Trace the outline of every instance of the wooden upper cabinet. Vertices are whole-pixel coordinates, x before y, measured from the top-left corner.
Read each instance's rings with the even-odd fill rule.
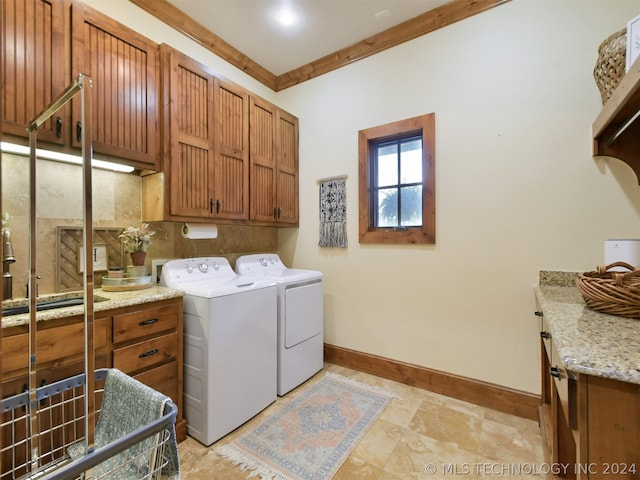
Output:
[[[158,62],[158,45],[112,19],[81,3],[73,3],[71,11],[72,25],[72,73],[74,78],[81,73],[90,75],[92,80],[92,139],[94,151],[122,158],[123,162],[142,169],[157,170],[159,166],[158,157],[158,84],[157,80]],[[73,146],[79,146],[76,130],[79,126],[80,100],[73,102],[72,129]]]
[[[246,220],[248,216],[249,151],[248,146],[248,93],[240,88],[217,77],[205,66],[167,45],[160,46],[162,61],[163,89],[163,174],[155,174],[143,178],[143,218],[150,221],[170,220],[189,221]]]
[[[1,30],[4,44],[2,78],[4,87],[2,102],[2,132],[22,137],[28,137],[27,128],[29,122],[55,99],[65,89],[65,73],[67,64],[65,52],[65,12],[63,0],[2,0],[1,5],[3,12]],[[68,115],[64,107],[38,129],[38,140],[61,144],[68,140]]]
[[[254,221],[294,225],[298,223],[298,122],[295,117],[279,109],[274,105],[258,97],[251,96],[250,108],[250,219]]]
[[[214,81],[215,93],[214,105],[216,114],[214,131],[215,153],[215,184],[213,193],[216,206],[216,217],[220,218],[241,219],[248,219],[249,214],[249,96],[247,92],[236,85],[218,78]]]
[[[163,87],[164,106],[162,110],[164,145],[164,170],[168,178],[167,186],[169,190],[168,215],[182,217],[209,217],[213,214],[212,203],[212,192],[214,183],[213,98],[213,76],[197,62],[163,44],[161,49],[164,80]]]
[[[299,217],[298,210],[299,185],[298,176],[299,169],[298,156],[298,137],[299,125],[296,117],[279,109],[278,114],[277,137],[277,157],[278,161],[277,172],[277,188],[278,222],[297,225]]]

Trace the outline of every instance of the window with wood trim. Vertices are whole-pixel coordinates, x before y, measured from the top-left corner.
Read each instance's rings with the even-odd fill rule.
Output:
[[[412,243],[431,244],[435,243],[435,113],[416,117],[359,131],[359,235],[360,243]]]

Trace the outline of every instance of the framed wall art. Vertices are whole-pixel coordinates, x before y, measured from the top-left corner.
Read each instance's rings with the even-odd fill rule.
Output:
[[[640,53],[640,15],[639,15],[629,21],[627,25],[627,36],[626,59],[626,72],[628,72],[630,68]]]

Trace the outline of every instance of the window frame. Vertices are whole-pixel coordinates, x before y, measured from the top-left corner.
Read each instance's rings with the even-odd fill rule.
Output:
[[[435,212],[435,113],[431,113],[358,131],[359,169],[359,243],[402,244],[435,244],[436,237]],[[375,227],[374,218],[376,206],[373,202],[373,180],[374,145],[380,142],[402,138],[412,134],[422,136],[422,183],[423,187],[422,198],[422,226],[394,227]]]

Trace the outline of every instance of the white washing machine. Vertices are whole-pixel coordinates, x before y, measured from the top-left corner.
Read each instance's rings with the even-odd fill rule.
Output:
[[[269,279],[276,282],[278,294],[278,351],[277,394],[282,396],[305,381],[323,368],[323,274],[318,271],[286,268],[277,254],[253,254],[239,257],[235,266],[236,272],[243,277],[254,279]]]
[[[159,284],[184,291],[184,413],[188,434],[207,446],[229,433],[253,417],[276,399],[277,365],[277,288],[273,281],[266,279],[249,279],[237,276],[225,257],[172,260],[164,264]]]

